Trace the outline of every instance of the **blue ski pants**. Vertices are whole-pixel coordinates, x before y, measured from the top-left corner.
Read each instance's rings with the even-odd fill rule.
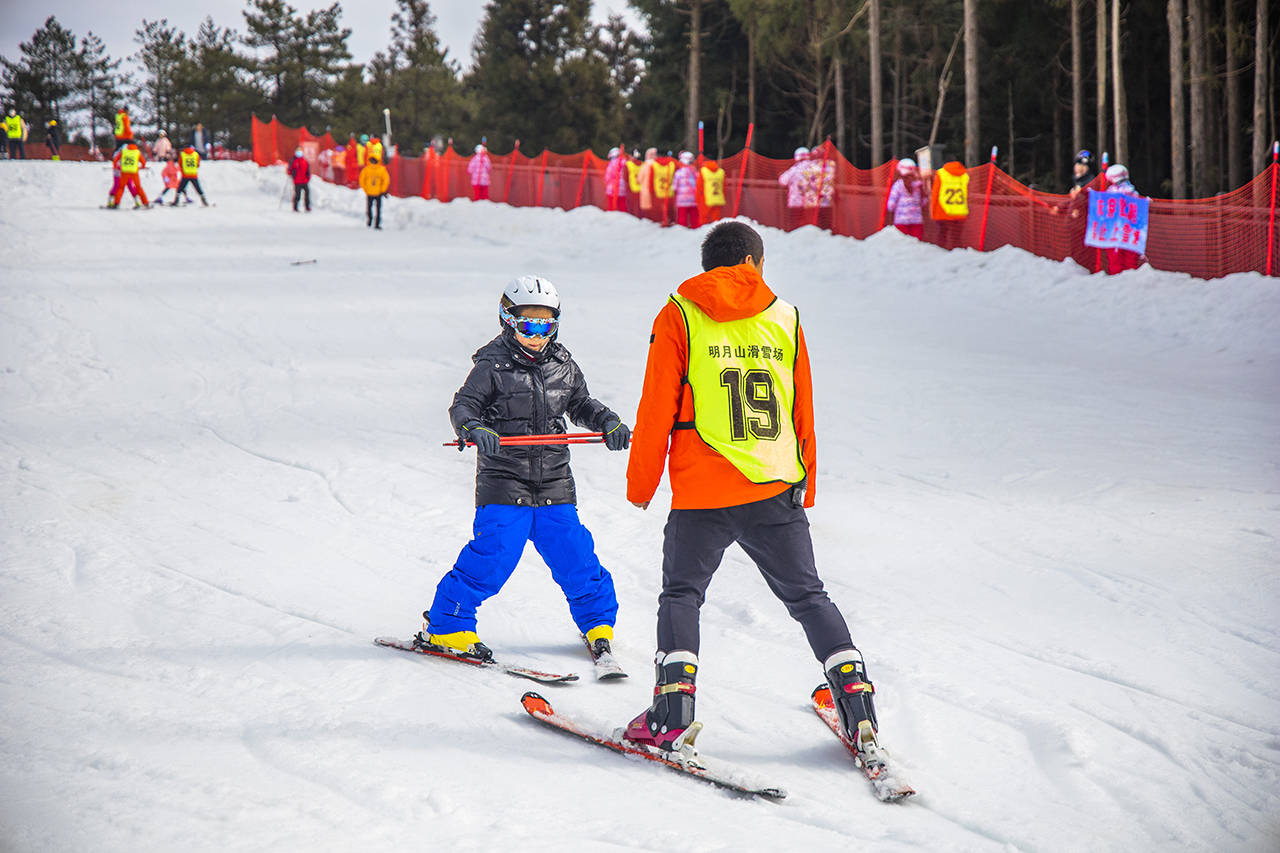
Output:
[[[567,600],[574,623],[584,633],[597,626],[615,624],[617,601],[612,577],[596,557],[592,535],[580,521],[575,505],[563,504],[538,507],[492,504],[477,507],[473,524],[473,539],[462,549],[452,570],[440,580],[428,616],[431,633],[442,634],[476,630],[476,611],[483,602],[501,590],[514,571],[528,541],[532,541]]]

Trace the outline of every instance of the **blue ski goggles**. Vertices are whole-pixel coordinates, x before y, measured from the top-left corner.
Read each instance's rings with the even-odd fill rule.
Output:
[[[525,337],[549,337],[557,332],[558,324],[558,318],[537,318],[513,315],[507,308],[501,307],[500,312],[501,320],[518,334]]]

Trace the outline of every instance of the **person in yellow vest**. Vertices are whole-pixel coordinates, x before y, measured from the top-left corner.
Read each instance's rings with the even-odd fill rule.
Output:
[[[15,108],[10,108],[4,119],[8,148],[8,159],[25,159],[25,141],[27,137],[28,130],[26,122],[17,112]]]
[[[127,186],[135,197],[135,207],[147,207],[150,203],[146,194],[140,183],[139,173],[146,165],[145,157],[136,144],[128,142],[117,153],[120,175],[120,180],[117,185],[109,206],[114,209],[118,208],[119,202]]]
[[[638,149],[633,151],[631,157],[627,158],[625,165],[628,190],[628,210],[637,215],[641,215],[638,208],[640,194],[642,189],[641,174],[642,165]]]
[[[122,106],[117,112],[114,123],[113,132],[117,150],[128,143],[133,141],[133,137],[130,118],[126,107]]]
[[[188,185],[192,185],[199,195],[204,206],[209,204],[198,179],[198,172],[201,159],[199,154],[193,146],[189,145],[179,153],[178,159],[181,171],[182,177],[171,206],[177,206],[179,196],[183,195]]]
[[[379,158],[371,155],[367,164],[360,174],[360,186],[366,194],[366,207],[367,227],[371,226],[380,231],[381,225],[382,198],[389,191],[390,177],[388,171],[381,163]]]
[[[672,200],[674,195],[673,182],[676,169],[675,160],[669,153],[668,157],[656,159],[653,168],[653,195],[660,214],[662,226],[670,224]]]
[[[703,207],[706,209],[704,223],[716,222],[721,218],[726,201],[725,190],[725,173],[716,160],[707,160],[700,169]]]
[[[932,181],[930,214],[932,218],[939,223],[939,245],[948,249],[955,248],[961,245],[963,227],[969,212],[968,200],[969,176],[963,164],[952,160],[945,164],[934,173]]]
[[[811,375],[807,349],[797,309],[776,296],[762,278],[764,247],[760,234],[744,222],[730,221],[714,225],[701,245],[702,273],[683,282],[655,319],[627,469],[627,499],[639,509],[647,509],[667,468],[671,489],[671,510],[664,530],[662,580],[657,619],[657,680],[651,705],[631,721],[624,734],[628,740],[666,750],[681,748],[694,717],[699,645],[699,612],[707,589],[727,547],[736,541],[756,564],[770,588],[800,625],[830,684],[840,721],[852,743],[868,748],[876,742],[877,725],[871,699],[873,689],[844,617],[828,596],[817,571],[805,508],[813,505],[817,472]]]
[[[367,162],[369,138],[369,134],[362,134],[359,138],[356,148],[356,164],[358,170],[362,170]]]

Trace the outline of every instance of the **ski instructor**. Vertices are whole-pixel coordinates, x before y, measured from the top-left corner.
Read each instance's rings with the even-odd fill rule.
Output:
[[[655,319],[627,471],[627,499],[645,510],[657,489],[668,455],[673,505],[664,531],[662,581],[657,620],[656,684],[652,704],[626,727],[626,739],[668,750],[679,748],[694,716],[699,643],[699,608],[727,546],[737,541],[799,624],[832,689],[840,721],[852,744],[875,744],[877,726],[872,701],[873,688],[841,612],[829,598],[817,573],[805,507],[814,505],[816,463],[810,368],[797,310],[774,295],[763,279],[763,243],[759,233],[743,222],[729,220],[710,230],[700,248],[703,273],[683,282]]]

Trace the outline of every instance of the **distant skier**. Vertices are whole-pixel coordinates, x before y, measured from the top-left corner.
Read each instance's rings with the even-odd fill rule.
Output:
[[[472,200],[482,200],[489,199],[491,176],[491,161],[485,145],[482,143],[475,146],[473,155],[468,164],[467,168],[472,188]]]
[[[694,720],[700,634],[699,613],[709,584],[728,546],[737,542],[757,566],[770,588],[800,625],[829,682],[844,732],[857,744],[876,740],[876,720],[864,663],[839,609],[829,598],[817,572],[805,508],[813,505],[817,474],[811,373],[805,340],[796,309],[776,297],[762,278],[764,242],[746,223],[731,220],[714,226],[701,244],[702,273],[682,283],[654,321],[627,475],[627,499],[646,510],[659,485],[665,466],[669,473],[672,506],[665,528],[657,625],[656,684],[650,706],[627,725],[626,739],[671,750]]]
[[[298,212],[299,201],[305,198],[305,211],[311,212],[309,188],[310,173],[310,164],[304,156],[302,148],[297,148],[287,170],[288,174],[293,178],[294,192],[292,206],[293,212]]]
[[[584,375],[566,348],[556,340],[561,304],[555,285],[539,276],[519,276],[504,288],[497,313],[502,332],[473,355],[474,366],[454,398],[448,414],[459,438],[476,444],[477,456],[474,536],[439,583],[418,641],[481,659],[491,658],[491,651],[477,639],[476,611],[485,600],[499,592],[516,567],[530,540],[566,596],[573,620],[597,658],[610,650],[618,605],[612,577],[599,561],[591,534],[578,517],[569,449],[566,445],[502,446],[499,437],[566,432],[566,419],[604,435],[606,448],[620,452],[629,445],[630,431],[617,414],[589,395]]]
[[[117,153],[117,160],[120,173],[120,179],[116,186],[109,207],[117,209],[125,188],[129,188],[135,199],[135,207],[148,207],[149,203],[147,196],[140,183],[139,172],[146,167],[146,160],[140,148],[134,142],[127,142]]]
[[[886,210],[894,226],[900,231],[919,240],[923,239],[924,210],[927,200],[927,194],[916,162],[911,158],[902,158],[898,163],[896,169],[898,177],[892,186],[886,202]]]
[[[176,159],[167,159],[161,173],[164,188],[155,203],[157,206],[165,204],[165,197],[171,190],[174,194],[174,203],[179,199],[178,188],[181,183],[181,170]],[[191,203],[191,199],[186,194],[185,189],[181,196],[186,203]]]
[[[388,171],[380,162],[377,157],[371,157],[360,174],[359,182],[366,195],[366,209],[367,227],[371,226],[378,230],[381,229],[382,198],[389,191],[390,177]]]
[[[677,168],[672,183],[672,189],[676,210],[676,224],[691,228],[700,227],[697,202],[698,177],[693,165],[695,157],[690,151],[682,151],[678,158],[681,165]]]
[[[9,160],[20,159],[25,159],[25,143],[28,133],[27,123],[17,112],[15,108],[10,108],[4,122],[8,147],[8,156]]]
[[[208,202],[198,178],[198,172],[201,159],[200,155],[193,146],[188,146],[179,153],[178,159],[180,166],[182,177],[171,206],[177,206],[179,194],[185,195],[185,191],[188,186],[193,186],[200,198],[203,205],[208,207]]]
[[[706,210],[706,223],[712,223],[720,220],[726,203],[725,188],[725,170],[714,160],[707,160],[700,169],[700,173],[704,206]]]
[[[1145,260],[1144,256],[1136,252],[1118,248],[1107,248],[1105,252],[1105,269],[1109,275],[1139,268]],[[1131,196],[1141,196],[1130,180],[1129,171],[1124,165],[1117,163],[1108,167],[1105,173],[1106,191]]]
[[[809,149],[801,145],[793,151],[793,164],[778,177],[778,183],[787,188],[785,230],[792,230],[804,224],[804,211],[808,200],[806,194],[811,185],[809,179]],[[816,195],[814,199],[816,205]]]
[[[165,130],[161,129],[158,133],[158,137],[152,147],[153,155],[157,161],[166,161],[171,159],[173,152],[173,145]]]
[[[56,119],[50,119],[46,126],[46,137],[45,144],[50,153],[50,159],[56,161],[60,161],[61,133]]]
[[[133,141],[131,122],[127,107],[122,106],[116,113],[113,130],[116,148],[118,150],[128,143]]]

